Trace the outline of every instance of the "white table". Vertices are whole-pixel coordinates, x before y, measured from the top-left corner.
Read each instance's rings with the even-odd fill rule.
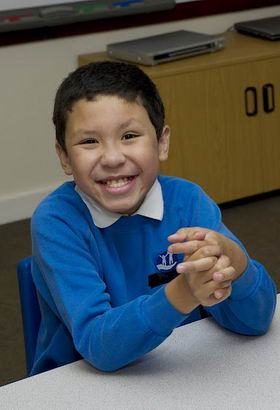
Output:
[[[236,335],[217,326],[212,319],[205,319],[177,329],[173,333],[163,344],[141,359],[127,367],[114,373],[103,373],[98,371],[83,360],[42,374],[7,385],[0,388],[0,408],[4,410],[44,410],[48,409],[67,410],[161,410],[165,409],[238,410],[280,409],[280,308],[278,308],[272,325],[267,335],[256,337]]]

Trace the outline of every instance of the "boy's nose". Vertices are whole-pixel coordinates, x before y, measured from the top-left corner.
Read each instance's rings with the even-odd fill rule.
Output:
[[[102,166],[106,166],[111,168],[115,168],[121,165],[126,161],[125,156],[123,152],[117,147],[115,146],[110,146],[112,147],[107,147],[103,149],[103,150],[102,154],[100,163],[101,161]]]

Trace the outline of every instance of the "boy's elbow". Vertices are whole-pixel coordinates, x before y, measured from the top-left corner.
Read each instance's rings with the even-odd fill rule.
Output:
[[[267,332],[269,328],[269,326],[265,328],[254,329],[250,330],[247,334],[249,336],[261,336],[267,333]]]
[[[105,373],[113,373],[119,370],[121,367],[106,365],[107,366],[102,366],[98,367],[98,371],[99,370]]]
[[[110,354],[107,349],[102,350],[104,351],[98,351],[93,354],[89,352],[85,352],[89,354],[82,354],[83,358],[99,371],[108,373],[112,373],[117,371],[129,363],[129,361],[127,357],[125,361],[125,359],[120,357],[120,355],[114,354]]]
[[[259,336],[263,335],[267,333],[270,327],[272,320],[268,321],[270,322],[264,323],[262,324],[257,331],[257,334],[255,335]]]
[[[102,372],[108,373],[112,373],[117,371],[126,365],[122,365],[113,361],[103,360],[105,361],[100,360],[92,362],[93,361],[89,361],[91,365],[95,367],[97,369]]]
[[[272,320],[272,318],[268,319],[268,320],[257,323],[255,323],[255,326],[249,328],[247,332],[245,334],[253,336],[261,336],[266,334],[269,330]]]

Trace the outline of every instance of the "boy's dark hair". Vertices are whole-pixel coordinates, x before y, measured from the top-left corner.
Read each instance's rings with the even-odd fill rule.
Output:
[[[53,116],[53,120],[56,131],[56,139],[66,153],[65,138],[65,133],[67,117],[68,113],[73,109],[73,105],[81,99],[94,100],[97,95],[114,95],[129,101],[134,102],[138,98],[148,113],[151,122],[155,128],[157,137],[161,136],[164,124],[164,107],[161,98],[155,85],[152,81],[142,70],[135,66],[130,64],[118,62],[103,61],[88,64],[80,67],[76,70],[68,75],[64,80],[58,89],[55,100]]]

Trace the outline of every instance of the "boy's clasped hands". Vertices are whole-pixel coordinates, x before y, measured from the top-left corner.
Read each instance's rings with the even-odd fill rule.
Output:
[[[187,292],[193,299],[196,305],[212,306],[223,301],[230,296],[232,281],[242,274],[246,267],[247,262],[247,258],[244,252],[237,244],[218,232],[203,228],[183,228],[178,230],[175,234],[169,236],[168,239],[172,243],[167,250],[171,253],[185,255],[183,262],[177,265],[177,271],[184,280],[182,286],[186,285]]]

